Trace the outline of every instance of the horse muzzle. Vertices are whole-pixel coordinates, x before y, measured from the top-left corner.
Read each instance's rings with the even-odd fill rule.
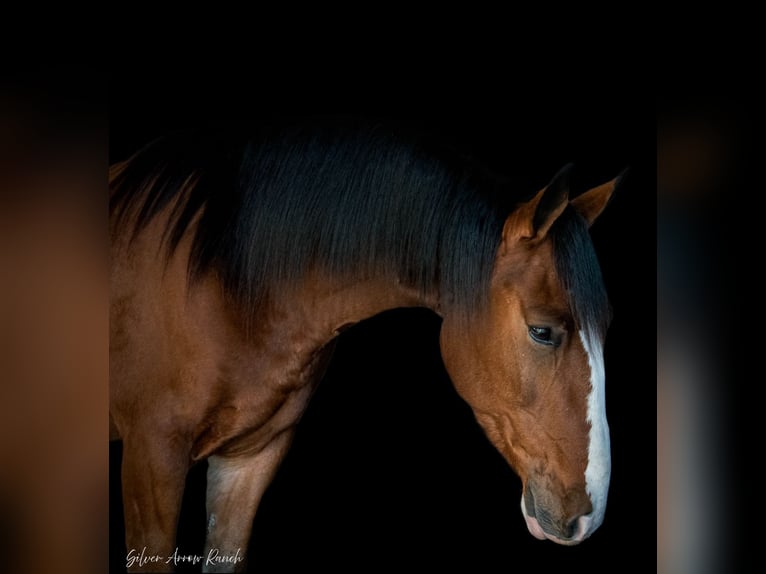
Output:
[[[602,522],[594,516],[590,502],[580,504],[568,512],[554,513],[537,499],[531,487],[527,486],[521,499],[521,509],[530,533],[536,538],[542,540],[550,540],[558,544],[570,546],[577,545],[591,535]]]

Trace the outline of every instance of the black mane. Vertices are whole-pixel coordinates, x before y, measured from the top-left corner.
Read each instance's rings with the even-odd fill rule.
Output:
[[[345,127],[263,129],[248,137],[223,130],[179,133],[154,142],[133,156],[113,180],[110,207],[113,230],[130,223],[134,237],[164,208],[180,197],[165,236],[168,257],[194,220],[198,216],[189,268],[191,279],[213,268],[222,276],[226,289],[254,313],[280,285],[293,283],[312,268],[324,269],[339,276],[359,277],[387,274],[425,294],[437,292],[443,306],[467,312],[478,310],[484,302],[505,219],[519,201],[529,198],[512,192],[511,187],[457,154],[428,140],[377,125],[349,130]],[[576,260],[560,266],[564,280],[579,268]],[[578,245],[589,241],[586,231],[571,223]],[[590,253],[578,247],[574,250],[562,248],[566,260]]]
[[[568,295],[570,309],[579,327],[587,329],[591,335],[603,341],[611,318],[611,310],[596,254],[588,232],[588,224],[573,207],[568,206],[550,228],[549,235],[553,243],[553,250],[557,274]]]

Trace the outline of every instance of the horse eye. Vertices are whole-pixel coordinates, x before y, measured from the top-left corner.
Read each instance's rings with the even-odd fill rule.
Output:
[[[534,326],[529,326],[528,331],[531,338],[535,341],[541,344],[548,345],[553,345],[552,334],[551,328]]]

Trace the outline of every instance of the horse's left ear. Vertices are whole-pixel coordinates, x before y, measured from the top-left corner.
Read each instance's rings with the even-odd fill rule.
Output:
[[[591,189],[572,199],[570,203],[586,221],[589,228],[602,212],[612,197],[614,192],[627,172],[627,169],[616,178],[608,182]]]

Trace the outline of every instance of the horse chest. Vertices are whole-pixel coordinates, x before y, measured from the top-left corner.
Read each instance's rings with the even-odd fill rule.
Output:
[[[297,423],[329,362],[334,344],[331,343],[317,350],[301,353],[262,353],[248,361],[239,361],[235,372],[229,371],[227,376],[218,381],[220,401],[210,407],[208,416],[195,442],[193,458],[198,459],[217,453],[232,456],[247,455],[258,452],[276,436]]]

